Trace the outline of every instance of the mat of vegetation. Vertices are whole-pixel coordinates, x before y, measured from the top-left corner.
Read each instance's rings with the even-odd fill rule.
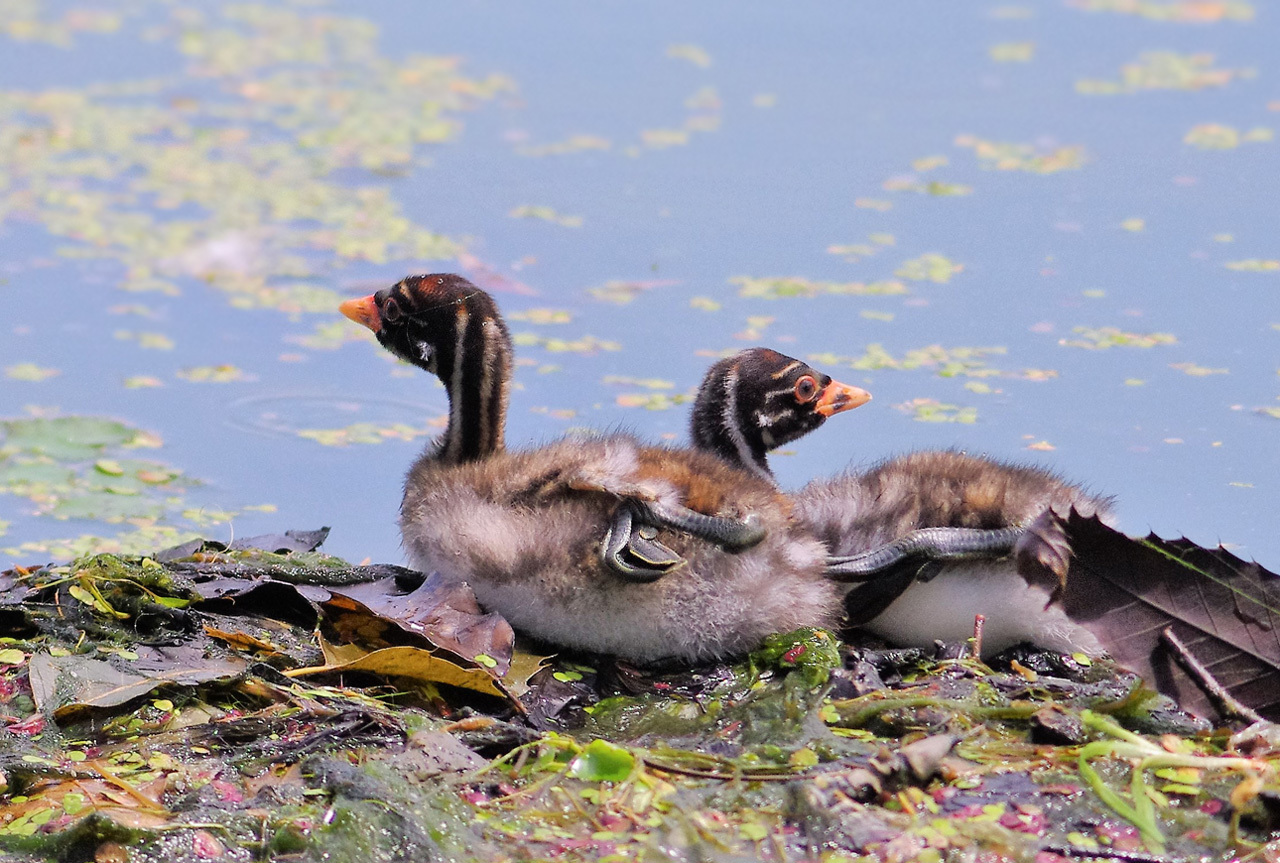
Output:
[[[1113,664],[1028,650],[1009,652],[986,666],[945,645],[936,652],[849,646],[822,630],[778,635],[744,662],[693,669],[643,669],[596,657],[558,655],[517,643],[503,619],[482,613],[469,591],[394,566],[355,567],[317,552],[321,531],[255,538],[232,547],[198,541],[148,557],[96,557],[0,574],[0,858],[17,861],[329,860],[843,861],[1280,859],[1280,734],[1267,724],[1233,735],[1182,713]]]

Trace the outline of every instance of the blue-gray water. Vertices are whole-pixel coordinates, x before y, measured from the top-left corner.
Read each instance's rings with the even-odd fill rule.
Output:
[[[420,271],[462,271],[493,290],[522,340],[507,439],[514,446],[585,426],[683,438],[688,404],[668,403],[694,386],[714,354],[754,344],[770,344],[874,392],[875,402],[835,420],[773,461],[784,486],[913,448],[952,446],[1043,464],[1118,498],[1122,528],[1185,536],[1280,568],[1280,272],[1277,18],[1247,3],[659,3],[169,4],[139,0],[93,14],[66,4],[38,4],[39,17],[0,23],[0,420],[0,566],[121,544],[144,549],[192,531],[219,538],[332,524],[328,550],[355,559],[400,560],[394,520],[402,474],[446,405],[437,384],[394,364],[335,310],[338,301]],[[109,416],[130,427],[93,448],[55,458],[23,418]],[[131,459],[154,460],[200,483],[187,486]],[[802,295],[768,296],[778,277]]]

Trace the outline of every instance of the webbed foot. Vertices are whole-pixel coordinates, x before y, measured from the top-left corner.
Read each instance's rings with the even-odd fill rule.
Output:
[[[758,514],[750,513],[742,518],[732,518],[707,515],[682,506],[645,501],[636,502],[639,520],[646,524],[680,530],[700,539],[719,545],[731,551],[738,551],[754,546],[765,538],[767,531],[761,524]]]
[[[751,547],[764,539],[767,532],[754,512],[740,519],[711,516],[677,505],[666,505],[644,500],[628,499],[620,504],[601,544],[601,562],[626,579],[645,582],[656,580],[684,563],[685,559],[656,539],[657,529],[665,527],[685,532],[695,537],[721,546],[730,551],[738,551]]]
[[[620,576],[635,582],[653,582],[686,562],[682,557],[656,539],[656,528],[650,525],[636,524],[639,506],[635,501],[624,501],[618,508],[611,523],[607,529],[600,550],[602,563]]]
[[[944,561],[1003,557],[1013,552],[1027,530],[1022,528],[982,529],[950,527],[934,527],[917,529],[890,543],[850,556],[832,556],[827,558],[825,574],[834,580],[849,582],[872,580],[909,559]]]
[[[1043,583],[1052,588],[1055,597],[1065,588],[1068,569],[1073,555],[1063,520],[1051,509],[1047,509],[1029,525],[1013,547],[1013,555],[1018,572],[1031,583]]]

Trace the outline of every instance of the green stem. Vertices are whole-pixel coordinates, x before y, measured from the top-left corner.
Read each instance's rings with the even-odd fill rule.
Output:
[[[1144,774],[1146,770],[1167,767],[1191,767],[1199,769],[1214,769],[1268,772],[1270,768],[1266,762],[1236,757],[1218,757],[1168,752],[1156,744],[1123,728],[1109,718],[1085,709],[1080,715],[1086,727],[1119,739],[1115,741],[1096,741],[1081,748],[1078,763],[1080,773],[1103,802],[1139,829],[1145,843],[1156,853],[1164,853],[1164,840],[1158,824],[1155,806],[1149,794]],[[1091,758],[1108,757],[1127,758],[1131,763],[1132,773],[1130,783],[1131,805],[1118,793],[1107,786],[1088,762]]]
[[[1078,756],[1078,770],[1094,792],[1104,804],[1138,828],[1149,849],[1156,853],[1164,853],[1163,837],[1155,818],[1154,808],[1146,794],[1141,764],[1132,765],[1131,791],[1134,801],[1132,805],[1107,785],[1089,762],[1090,758],[1117,755],[1116,748],[1126,744],[1099,741],[1085,745]]]
[[[1130,789],[1137,818],[1134,822],[1139,829],[1147,846],[1157,853],[1164,853],[1163,836],[1157,821],[1155,806],[1148,792],[1148,787],[1145,780],[1146,760],[1132,766]]]
[[[1125,729],[1110,718],[1091,710],[1085,709],[1079,714],[1085,726],[1092,729],[1126,741],[1147,750],[1152,753],[1165,751],[1138,735]]]
[[[966,714],[980,720],[991,719],[1026,719],[1044,705],[1038,704],[1025,704],[991,707],[974,704],[970,701],[942,699],[934,697],[918,696],[914,697],[868,699],[867,703],[848,715],[845,711],[863,699],[832,702],[831,706],[840,714],[837,727],[860,728],[880,714],[889,710],[918,707],[933,707],[952,710]]]

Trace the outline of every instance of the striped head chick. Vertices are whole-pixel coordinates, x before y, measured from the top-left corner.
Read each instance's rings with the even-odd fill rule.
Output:
[[[714,364],[707,372],[697,395],[691,417],[691,435],[694,445],[769,480],[773,479],[767,460],[768,452],[795,440],[818,428],[831,416],[867,403],[872,397],[866,390],[836,381],[802,361],[767,348],[757,347],[740,351]]]

